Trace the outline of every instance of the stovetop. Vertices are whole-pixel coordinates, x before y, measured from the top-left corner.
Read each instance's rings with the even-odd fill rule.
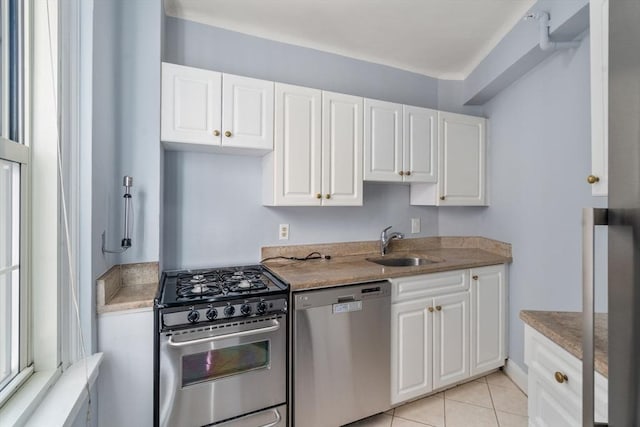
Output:
[[[275,276],[262,265],[245,266],[189,270],[175,270],[163,272],[161,280],[161,288],[156,301],[156,307],[169,307],[223,301],[283,293],[288,292],[288,285]]]

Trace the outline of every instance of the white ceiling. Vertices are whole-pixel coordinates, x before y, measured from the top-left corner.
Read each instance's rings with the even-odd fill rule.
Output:
[[[398,68],[442,79],[464,79],[526,13],[536,0],[165,0],[165,10],[168,15],[268,39],[342,55]]]

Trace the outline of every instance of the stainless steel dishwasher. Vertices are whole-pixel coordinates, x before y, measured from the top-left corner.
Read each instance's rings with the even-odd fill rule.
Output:
[[[390,406],[390,283],[386,281],[337,287],[294,294],[293,351],[293,427],[336,427],[388,410]]]

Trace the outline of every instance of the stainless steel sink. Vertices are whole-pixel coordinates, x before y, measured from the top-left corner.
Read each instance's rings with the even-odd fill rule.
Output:
[[[380,265],[387,266],[397,267],[418,266],[431,264],[439,262],[432,260],[428,259],[419,257],[388,257],[390,258],[383,257],[378,258],[367,258],[367,261],[375,263]]]

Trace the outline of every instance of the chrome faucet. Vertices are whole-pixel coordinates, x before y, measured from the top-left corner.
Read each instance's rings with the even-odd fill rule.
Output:
[[[393,232],[387,235],[387,231],[393,227],[388,225],[381,233],[380,238],[380,250],[382,256],[386,255],[388,246],[391,240],[396,239],[404,239],[404,234],[397,232]]]

